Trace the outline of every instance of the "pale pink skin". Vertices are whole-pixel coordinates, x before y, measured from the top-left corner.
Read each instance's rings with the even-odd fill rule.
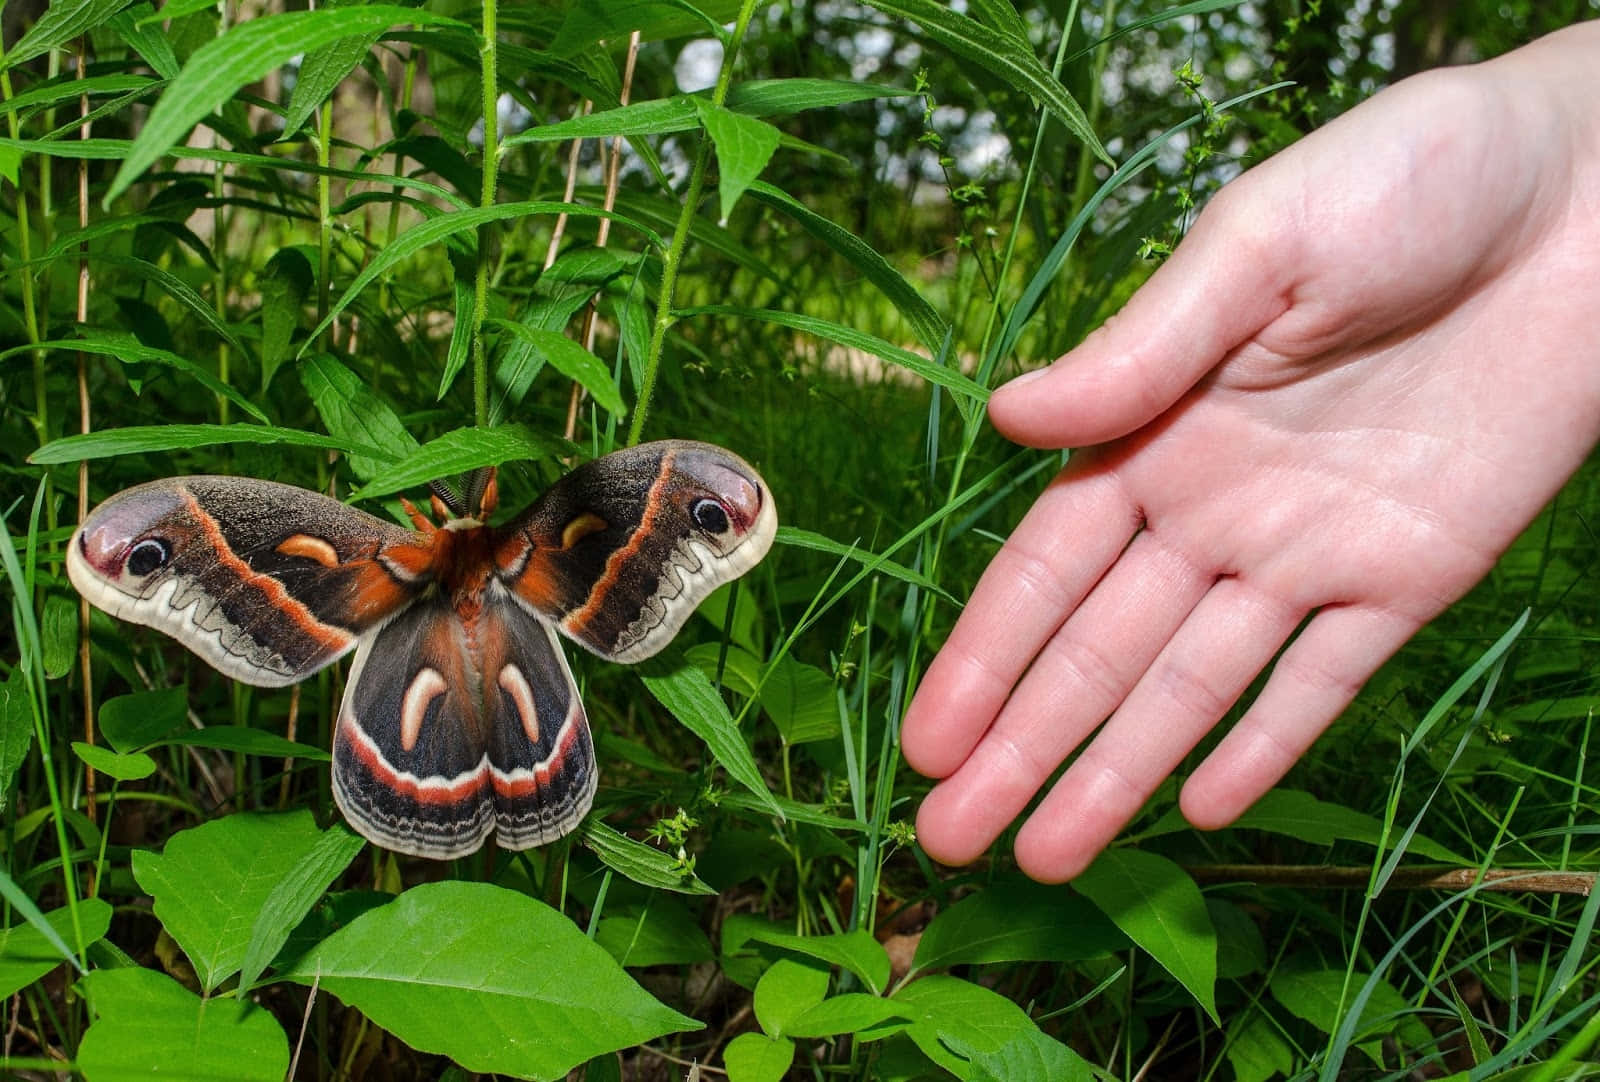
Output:
[[[1181,811],[1198,828],[1224,827],[1281,778],[1384,662],[1425,623],[1477,582],[1580,464],[1600,433],[1600,22],[1565,29],[1491,63],[1428,73],[1396,85],[1224,187],[1170,259],[1109,323],[1051,366],[997,390],[988,411],[1006,437],[1036,447],[1089,447],[1047,488],[987,569],[904,718],[903,752],[914,769],[941,780],[919,809],[918,838],[935,860],[958,865],[980,856],[1073,751],[1100,730],[1017,833],[1017,862],[1035,879],[1065,881],[1084,869],[1241,694],[1308,614],[1316,614],[1278,662],[1260,696],[1181,789]]]

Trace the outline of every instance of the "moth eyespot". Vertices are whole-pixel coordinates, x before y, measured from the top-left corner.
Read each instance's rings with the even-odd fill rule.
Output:
[[[144,577],[166,566],[171,561],[171,550],[165,542],[157,539],[146,539],[134,545],[127,556],[124,566],[125,572],[138,577]]]
[[[695,502],[690,509],[691,515],[698,526],[707,533],[718,535],[725,533],[729,529],[730,523],[727,511],[716,499],[704,498]]]

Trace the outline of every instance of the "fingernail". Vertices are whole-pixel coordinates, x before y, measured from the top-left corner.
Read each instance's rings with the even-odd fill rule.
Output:
[[[1003,386],[1005,387],[1019,387],[1034,381],[1045,375],[1049,370],[1049,366],[1037,369],[1026,372],[1016,377]]]

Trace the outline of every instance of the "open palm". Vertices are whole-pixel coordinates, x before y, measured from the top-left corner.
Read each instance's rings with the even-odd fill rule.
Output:
[[[1600,25],[1574,27],[1491,64],[1424,75],[1389,90],[1225,188],[1174,255],[1116,317],[1058,363],[996,392],[989,413],[1000,432],[1031,446],[1083,446],[998,553],[919,690],[902,730],[907,761],[942,781],[919,813],[919,839],[933,857],[958,864],[981,854],[1077,747],[1096,734],[1017,835],[1017,860],[1035,878],[1067,879],[1087,865],[1297,631],[1260,696],[1182,790],[1183,812],[1200,827],[1225,825],[1282,776],[1390,654],[1479,579],[1575,469],[1600,433],[1600,342],[1593,319],[1600,288],[1600,115],[1585,88],[1600,53]]]

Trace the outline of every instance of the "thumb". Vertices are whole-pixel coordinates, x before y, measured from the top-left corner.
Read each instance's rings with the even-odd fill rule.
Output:
[[[1134,294],[1123,309],[1051,366],[1022,375],[996,390],[989,401],[989,415],[997,430],[1015,442],[1042,447],[1088,446],[1126,435],[1162,414],[1240,345],[1244,344],[1289,307],[1294,280],[1292,230],[1271,228],[1271,222],[1285,220],[1272,210],[1271,186],[1256,184],[1248,173],[1220,191],[1170,258]]]

